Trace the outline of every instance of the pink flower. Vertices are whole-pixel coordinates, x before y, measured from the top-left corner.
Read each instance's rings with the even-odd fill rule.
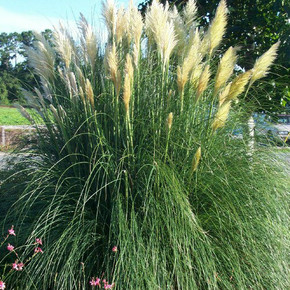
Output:
[[[5,283],[2,281],[0,281],[0,289],[3,290],[5,289]]]
[[[92,278],[91,282],[90,280],[90,285],[93,286],[101,286],[100,283],[100,279],[98,278],[97,277],[95,281],[95,278]]]
[[[112,249],[112,251],[116,253],[118,251],[117,246],[114,246]]]
[[[34,253],[40,253],[38,252],[43,253],[43,251],[40,247],[36,247],[34,251]]]
[[[14,246],[9,244],[8,242],[7,250],[9,251],[13,251],[14,250]]]
[[[18,266],[18,271],[22,271],[24,266],[24,264],[22,263],[20,263],[16,266]]]
[[[18,270],[18,265],[16,261],[12,264],[12,269]]]
[[[106,284],[104,285],[104,289],[112,289],[113,288],[115,284],[114,283],[112,284]]]
[[[42,245],[42,240],[40,238],[36,238],[36,243],[40,245]]]
[[[11,228],[11,229],[8,230],[9,235],[12,235],[16,236],[15,232],[13,228],[13,224]]]

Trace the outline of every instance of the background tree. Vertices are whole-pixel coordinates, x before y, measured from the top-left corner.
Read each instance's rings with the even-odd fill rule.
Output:
[[[255,100],[259,107],[265,110],[277,110],[277,106],[282,110],[286,110],[279,105],[284,104],[290,101],[289,81],[290,79],[290,29],[289,18],[290,2],[282,0],[259,0],[255,1],[247,0],[227,0],[227,4],[229,12],[227,31],[222,45],[220,49],[223,51],[230,46],[237,46],[241,47],[239,54],[239,65],[246,70],[252,68],[256,58],[262,55],[271,45],[280,40],[281,42],[277,59],[271,73],[259,86],[256,99]],[[219,0],[196,0],[198,8],[199,15],[206,15],[200,18],[200,24],[206,28],[213,17]],[[188,0],[168,0],[169,5],[174,5],[181,10]],[[143,14],[151,4],[153,0],[147,0],[138,5]],[[165,4],[167,0],[160,0],[161,3]],[[251,101],[253,96],[248,96]]]
[[[35,37],[32,31],[8,33],[0,33],[0,104],[8,104],[14,102],[23,102],[21,88],[30,89],[36,85],[36,80],[28,65],[27,56],[25,51],[25,47],[32,47]],[[48,29],[41,33],[47,38],[51,38],[51,30]]]

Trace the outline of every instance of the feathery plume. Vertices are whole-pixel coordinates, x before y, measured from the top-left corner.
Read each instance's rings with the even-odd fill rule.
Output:
[[[220,106],[219,107],[214,119],[213,124],[212,122],[212,127],[213,131],[215,131],[219,128],[223,127],[225,124],[226,120],[227,120],[231,105],[231,101],[226,101]]]
[[[44,79],[49,81],[53,79],[54,75],[55,55],[54,51],[53,50],[46,39],[40,34],[34,32],[34,34],[37,40],[34,43],[35,49],[34,49],[30,47],[26,47],[26,53],[27,51],[29,65],[35,69],[36,73]]]
[[[92,28],[88,23],[86,19],[83,15],[84,14],[80,14],[80,19],[78,25],[81,32],[81,41],[83,53],[83,57],[85,61],[86,62],[90,63],[90,64],[93,68],[95,65],[95,59],[96,61],[98,47],[97,42],[97,38]]]
[[[110,37],[112,37],[115,35],[116,27],[116,8],[115,1],[113,0],[107,0],[105,3],[103,0],[102,7],[102,14],[104,18]]]
[[[125,73],[127,73],[128,74],[130,78],[130,82],[132,83],[134,75],[134,70],[132,62],[132,58],[129,53],[126,56],[125,69]]]
[[[173,114],[174,113],[170,112],[167,119],[167,125],[169,133],[171,130],[172,125],[173,121]]]
[[[116,19],[116,40],[117,44],[121,42],[123,37],[125,36],[127,29],[128,31],[127,25],[128,27],[128,18],[126,12],[125,14],[125,9],[122,7],[118,9]]]
[[[226,100],[231,100],[235,99],[243,92],[244,92],[246,84],[247,84],[250,78],[252,73],[251,71],[247,71],[247,72],[241,74],[234,79],[230,87],[230,89],[227,97]]]
[[[93,109],[94,107],[94,95],[92,86],[90,81],[88,80],[90,79],[86,79],[85,90],[86,95],[88,98],[92,107]]]
[[[221,93],[220,91],[219,98],[219,106],[221,106],[225,101],[226,100],[230,90],[231,84],[230,82]]]
[[[177,9],[175,5],[172,10],[169,11],[169,19],[173,24],[177,42],[176,46],[176,50],[179,55],[180,55],[183,53],[184,49],[186,46],[186,28],[182,19],[182,18]]]
[[[198,101],[198,100],[203,92],[204,92],[207,87],[209,81],[210,75],[209,65],[206,65],[200,77],[198,86],[197,90],[196,101]]]
[[[131,84],[130,77],[128,73],[126,73],[125,76],[124,84],[123,101],[125,106],[126,114],[130,113],[129,112],[129,106],[131,95]]]
[[[224,86],[227,81],[233,72],[237,59],[236,51],[237,50],[232,47],[230,47],[226,52],[223,57],[222,57],[218,67],[216,78],[214,91],[214,95],[216,95],[216,94],[221,87]]]
[[[125,70],[124,89],[123,96],[123,100],[125,107],[126,112],[128,115],[129,111],[129,105],[131,97],[131,88],[133,80],[133,75],[134,71],[132,63],[132,59],[130,55],[128,53],[126,57]]]
[[[54,43],[57,51],[60,55],[67,69],[69,68],[72,59],[73,53],[73,48],[71,36],[70,36],[68,31],[64,28],[64,27],[60,22],[60,26],[59,29],[55,29],[54,34],[53,32],[54,38]]]
[[[277,56],[277,51],[280,44],[280,41],[278,41],[278,42],[271,46],[271,48],[267,51],[260,57],[256,60],[255,64],[252,70],[252,75],[251,79],[250,84],[252,84],[257,80],[264,77],[269,73],[269,69],[272,64]]]
[[[108,67],[110,75],[111,78],[114,84],[117,96],[118,95],[119,95],[121,83],[121,77],[118,66],[120,66],[119,65],[116,48],[115,44],[114,42],[111,48],[108,53],[107,60]]]
[[[220,43],[225,32],[227,23],[227,11],[226,2],[225,0],[221,0],[217,8],[217,10],[214,18],[209,29],[210,47],[209,55],[210,54],[211,55],[213,51]]]
[[[192,164],[192,173],[193,173],[197,170],[201,157],[201,147],[199,147],[196,152],[193,159]]]
[[[130,18],[129,24],[129,28],[127,33],[129,38],[129,43],[130,41],[130,39],[133,38],[134,42],[134,43],[138,49],[138,54],[139,52],[141,39],[143,27],[143,19],[141,14],[136,7],[134,7],[132,3],[130,3],[129,12],[129,20]]]
[[[203,71],[203,64],[198,64],[194,69],[191,75],[190,81],[191,81],[192,86],[196,89],[197,89],[199,82],[200,77]]]
[[[165,67],[169,63],[169,59],[174,48],[177,43],[174,28],[173,22],[169,21],[169,14],[168,10],[169,8],[168,3],[164,6],[157,1],[158,0],[153,0],[152,4],[149,10],[146,14],[146,18],[145,22],[148,36],[153,37],[156,43],[163,62],[163,72]]]
[[[185,25],[189,31],[190,27],[191,28],[193,23],[195,22],[197,13],[197,8],[195,0],[189,0],[186,5],[183,11],[184,21]]]

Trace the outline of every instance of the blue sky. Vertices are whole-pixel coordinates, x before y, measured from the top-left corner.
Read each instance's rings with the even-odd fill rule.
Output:
[[[0,33],[5,32],[19,32],[27,30],[34,30],[41,31],[47,28],[52,28],[53,26],[58,24],[59,20],[70,23],[74,23],[74,19],[78,18],[79,12],[82,12],[88,19],[92,20],[96,23],[100,22],[101,14],[101,6],[102,0],[0,0]],[[121,5],[127,6],[130,0],[117,0],[115,1]],[[135,5],[143,1],[135,0]]]

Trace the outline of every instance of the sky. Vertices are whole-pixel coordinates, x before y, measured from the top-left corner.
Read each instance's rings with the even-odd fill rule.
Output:
[[[102,0],[0,0],[0,33],[4,32],[8,33],[13,32],[20,32],[30,30],[35,30],[39,32],[44,30],[47,28],[53,28],[53,26],[57,26],[60,20],[70,25],[74,25],[75,21],[78,17],[80,12],[83,13],[86,18],[98,25],[101,21],[101,8]],[[116,0],[117,3],[126,7],[130,0]],[[141,1],[133,1],[137,5]]]

